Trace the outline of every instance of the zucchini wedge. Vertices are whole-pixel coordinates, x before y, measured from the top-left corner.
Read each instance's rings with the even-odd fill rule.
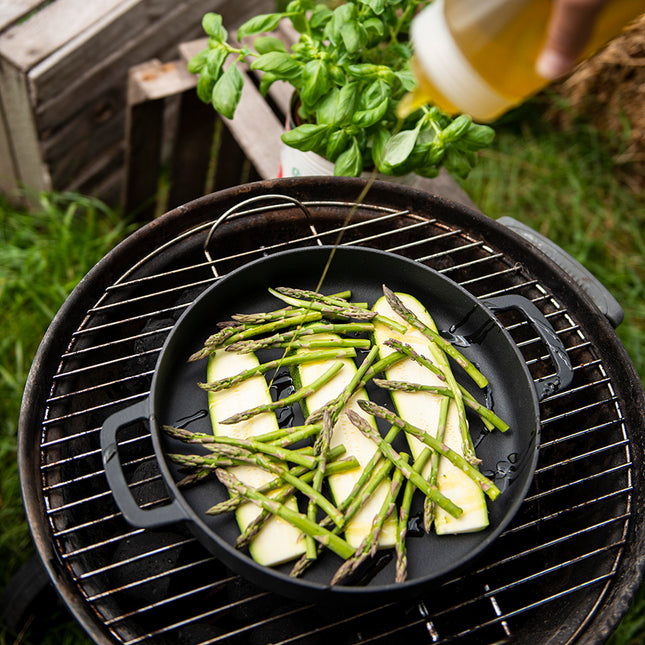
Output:
[[[481,531],[489,525],[485,496],[481,488],[469,477],[444,457],[439,459],[437,484],[440,492],[464,510],[460,518],[455,518],[437,506],[434,515],[435,532],[439,535]],[[392,338],[411,346],[415,351],[443,369],[447,363],[437,359],[436,352],[432,351],[429,339],[419,331],[406,323],[392,309],[383,296],[373,305],[373,310],[396,321],[404,322],[408,328],[405,333],[400,334],[379,323],[375,325],[374,338],[382,358],[395,351],[383,343]],[[398,391],[390,393],[398,415],[413,425],[435,436],[437,429],[441,395],[429,392],[407,392]],[[426,385],[446,386],[439,377],[409,357],[387,369],[386,379]],[[451,401],[443,442],[463,457],[464,451],[456,404]],[[428,326],[436,330],[434,322],[425,307],[415,298],[408,294],[396,293],[404,305],[416,314],[418,318]],[[408,442],[415,460],[425,445],[416,438],[408,435]],[[431,459],[425,466],[422,474],[427,478],[431,468]]]
[[[334,426],[330,444],[331,448],[341,444],[345,446],[347,456],[353,456],[358,460],[360,467],[346,472],[332,475],[327,479],[336,505],[340,505],[350,494],[363,469],[378,449],[376,445],[356,428],[342,412]],[[345,538],[354,548],[358,548],[370,530],[374,518],[378,513],[390,487],[390,481],[387,477],[378,487],[368,501],[349,523],[345,531]],[[301,404],[305,417],[322,407],[337,397],[345,388],[357,370],[355,362],[350,358],[343,358],[343,367],[327,384],[306,398]],[[292,371],[294,383],[297,388],[310,384],[329,368],[333,361],[326,360],[302,363],[294,367]],[[379,538],[379,548],[393,547],[396,539],[396,525],[395,518],[391,517],[384,525]],[[356,400],[368,398],[365,390],[361,389],[354,393],[342,411],[350,409],[362,415],[376,429],[376,424],[372,416],[367,417],[357,404]],[[310,337],[325,340],[339,337],[334,334],[315,334]],[[298,353],[310,351],[301,348]]]
[[[257,405],[272,401],[265,377],[260,375],[239,383],[231,388],[208,393],[209,412],[214,434],[244,439],[278,430],[278,423],[274,412],[261,414],[236,424],[222,424],[218,421]],[[257,563],[267,566],[274,566],[295,559],[304,553],[305,543],[303,534],[291,524],[274,516],[269,518],[260,531],[252,540],[249,546],[250,554]],[[254,353],[227,352],[222,349],[217,351],[209,358],[207,376],[210,382],[240,373],[260,364]],[[231,472],[242,482],[254,488],[258,488],[276,476],[255,466],[242,465],[231,468]],[[242,531],[262,510],[250,502],[241,505],[236,511],[236,519]],[[296,511],[297,507],[295,498],[291,498],[287,504]]]

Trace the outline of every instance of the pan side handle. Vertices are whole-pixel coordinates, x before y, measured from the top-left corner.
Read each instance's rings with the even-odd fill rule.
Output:
[[[105,420],[100,432],[100,438],[102,457],[107,479],[115,501],[128,523],[138,528],[156,528],[186,520],[187,516],[178,500],[174,500],[169,504],[148,509],[141,508],[135,499],[126,480],[119,458],[117,436],[119,430],[139,420],[149,420],[149,402],[147,398],[113,414]]]
[[[574,374],[572,364],[562,342],[549,322],[539,309],[529,300],[523,296],[513,295],[506,295],[483,300],[483,304],[493,311],[502,311],[512,309],[518,310],[523,313],[527,321],[540,337],[544,343],[553,361],[556,372],[553,376],[545,377],[536,381],[535,385],[539,401],[571,385]]]
[[[624,317],[624,312],[619,303],[602,283],[579,262],[551,240],[535,231],[530,227],[510,217],[506,216],[498,219],[497,221],[521,236],[541,251],[564,270],[571,278],[593,301],[598,308],[608,319],[615,329],[620,325]]]

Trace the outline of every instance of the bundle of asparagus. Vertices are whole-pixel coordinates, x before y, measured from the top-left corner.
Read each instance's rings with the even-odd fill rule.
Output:
[[[425,530],[442,534],[481,530],[488,525],[485,495],[494,500],[501,491],[479,471],[468,427],[466,407],[478,414],[489,429],[504,431],[509,427],[454,379],[449,360],[457,362],[480,388],[486,385],[486,378],[438,333],[431,316],[420,303],[408,294],[395,294],[384,286],[384,296],[370,309],[367,303],[350,303],[351,292],[330,295],[283,287],[268,290],[287,306],[268,312],[233,315],[190,360],[208,359],[207,382],[198,384],[208,392],[213,436],[166,426],[164,431],[182,441],[201,445],[208,453],[170,456],[190,472],[181,484],[195,483],[213,472],[229,491],[229,498],[208,510],[209,515],[235,511],[241,533],[235,545],[248,548],[257,562],[270,566],[296,559],[291,575],[301,575],[327,547],[344,560],[331,583],[345,581],[380,548],[396,548],[396,581],[406,580],[406,535],[412,499],[418,490],[425,500]],[[265,375],[282,367],[290,368],[296,391],[273,401]],[[275,411],[296,404],[300,405],[306,421],[301,426],[280,428]],[[391,391],[397,414],[368,400],[366,387],[370,383]],[[396,451],[392,443],[403,430],[411,453]],[[281,358],[260,362],[258,354],[275,347],[281,350]],[[391,425],[384,437],[379,432],[376,417]],[[356,366],[357,349],[366,352],[364,360]]]

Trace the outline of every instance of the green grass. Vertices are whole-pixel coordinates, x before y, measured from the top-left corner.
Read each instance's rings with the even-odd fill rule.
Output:
[[[645,376],[645,359],[641,341],[645,328],[645,197],[631,192],[621,181],[612,160],[622,144],[619,138],[598,131],[582,122],[577,123],[560,132],[539,116],[540,102],[536,103],[521,112],[531,118],[517,118],[496,126],[497,136],[493,147],[481,154],[480,163],[461,184],[483,212],[496,219],[503,216],[510,216],[527,224],[553,241],[578,260],[604,284],[619,302],[625,311],[625,319],[617,331],[641,377]]]
[[[0,546],[0,591],[4,588],[20,566],[34,552],[22,508],[16,458],[16,434],[21,399],[30,365],[44,332],[64,300],[85,273],[128,232],[128,228],[119,216],[94,199],[74,194],[42,195],[37,206],[30,214],[12,207],[0,197],[0,364]],[[52,643],[82,643],[82,630],[69,624],[64,615],[58,614],[59,620],[51,625],[52,633],[47,636]],[[41,642],[36,629],[16,640],[0,624],[0,643]]]
[[[645,361],[640,344],[645,324],[645,202],[622,185],[612,162],[612,155],[621,143],[580,123],[561,133],[529,111],[496,126],[498,136],[492,149],[481,155],[481,163],[462,184],[482,210],[493,218],[509,215],[542,232],[586,265],[611,291],[625,309],[625,321],[617,330],[640,374],[645,375]],[[18,413],[26,375],[40,339],[61,303],[78,281],[127,231],[119,216],[92,199],[76,195],[43,195],[38,207],[30,215],[14,209],[0,199],[0,439],[0,563],[0,590],[33,551],[23,516],[15,457]],[[50,643],[74,645],[88,642],[81,629],[59,612],[51,616],[46,612],[47,638],[34,626],[16,638],[0,628],[0,645],[12,643]],[[609,645],[635,645],[645,641],[645,590],[641,590]]]

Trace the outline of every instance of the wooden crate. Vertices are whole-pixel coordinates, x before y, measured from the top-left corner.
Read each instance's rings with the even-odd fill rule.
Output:
[[[123,180],[128,69],[153,58],[163,62],[177,58],[177,44],[202,36],[201,19],[208,10],[222,13],[227,23],[238,24],[248,16],[272,9],[275,0],[182,0],[0,0],[0,192],[12,197],[21,186],[34,190],[48,189],[80,191],[116,204],[121,197]]]

